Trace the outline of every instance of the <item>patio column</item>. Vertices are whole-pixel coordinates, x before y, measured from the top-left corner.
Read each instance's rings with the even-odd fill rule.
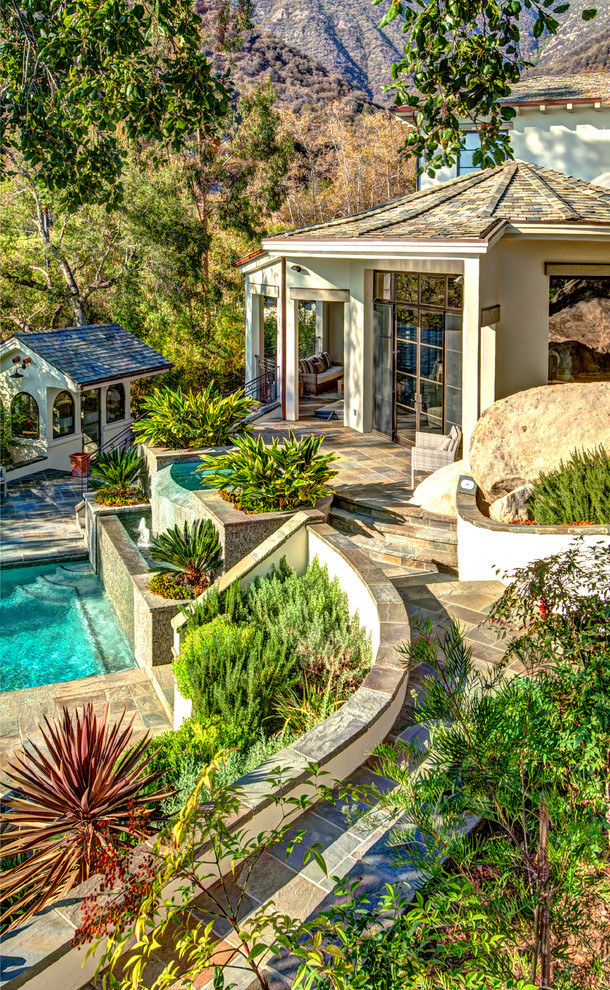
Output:
[[[246,278],[246,382],[256,378],[260,372],[259,368],[264,349],[264,297],[251,288],[249,278]]]
[[[479,416],[479,380],[480,358],[480,311],[479,258],[466,258],[464,262],[464,295],[462,357],[462,419],[464,462],[465,468],[469,468],[468,455],[471,435]]]
[[[285,391],[286,421],[295,422],[299,420],[299,387],[298,364],[299,347],[298,334],[298,301],[286,298],[286,346],[285,381],[283,385]]]
[[[318,300],[315,304],[316,308],[316,340],[315,353],[319,354],[326,350],[325,329],[325,312],[328,308],[328,304]]]

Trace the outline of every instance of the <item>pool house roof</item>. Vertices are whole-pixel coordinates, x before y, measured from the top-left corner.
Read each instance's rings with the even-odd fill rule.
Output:
[[[103,324],[64,328],[39,332],[16,332],[3,346],[14,346],[15,340],[21,346],[30,350],[68,378],[79,388],[87,388],[109,381],[127,378],[140,378],[170,370],[174,366],[165,357],[115,322]]]

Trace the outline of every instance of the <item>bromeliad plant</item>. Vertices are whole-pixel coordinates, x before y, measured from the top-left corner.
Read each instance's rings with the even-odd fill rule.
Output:
[[[96,502],[107,505],[119,505],[138,504],[148,501],[139,482],[144,461],[143,457],[139,456],[135,448],[130,449],[116,449],[112,451],[100,454],[96,462],[92,463],[91,474],[96,484]]]
[[[100,857],[122,847],[130,848],[151,833],[156,804],[171,796],[172,792],[152,789],[163,774],[147,769],[154,754],[146,755],[149,735],[131,747],[133,719],[124,725],[125,712],[114,725],[109,724],[109,706],[99,719],[90,703],[82,712],[77,711],[73,718],[64,706],[62,720],[53,724],[46,718],[41,733],[47,752],[33,743],[10,763],[6,774],[18,794],[2,800],[5,810],[0,819],[8,827],[3,842],[3,856],[16,858],[15,865],[1,873],[0,884],[3,900],[8,904],[0,922],[16,917],[20,923],[94,874]]]
[[[184,392],[179,386],[175,391],[167,387],[158,389],[144,399],[142,405],[149,415],[132,425],[139,439],[153,446],[180,449],[192,449],[230,445],[236,438],[248,435],[251,429],[245,419],[257,405],[257,401],[246,397],[242,390],[224,397],[210,385],[200,393]]]
[[[217,489],[223,496],[245,512],[254,513],[290,510],[314,505],[316,501],[331,492],[329,481],[338,474],[329,467],[338,458],[335,453],[323,454],[318,453],[325,437],[311,435],[299,441],[291,430],[288,439],[283,439],[281,446],[276,438],[270,446],[266,446],[262,437],[256,439],[249,435],[235,441],[235,449],[218,457],[204,456],[198,471],[206,472],[206,483]]]
[[[202,591],[208,586],[213,572],[222,565],[222,552],[216,528],[210,519],[199,519],[192,524],[185,522],[181,530],[178,524],[151,540],[150,551],[156,561],[170,565],[166,568],[160,567],[156,568],[157,574],[163,577],[175,576],[175,587],[169,590],[176,593],[171,596],[184,598],[189,596],[183,593],[185,587]],[[163,594],[163,583],[153,578],[150,585],[152,591]]]

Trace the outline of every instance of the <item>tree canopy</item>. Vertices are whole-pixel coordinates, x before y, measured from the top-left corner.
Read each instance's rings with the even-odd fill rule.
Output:
[[[0,7],[0,88],[4,121],[3,146],[6,170],[10,173],[20,165],[34,178],[38,186],[61,205],[74,209],[84,203],[103,203],[109,211],[121,201],[123,164],[118,134],[123,130],[129,142],[150,142],[152,154],[159,149],[179,150],[191,135],[212,130],[228,109],[229,93],[224,81],[215,72],[201,45],[201,20],[190,0],[79,0],[9,0]]]
[[[425,163],[425,169],[433,176],[439,167],[454,165],[464,138],[459,121],[467,120],[479,131],[481,147],[474,152],[473,164],[482,168],[491,167],[512,156],[509,133],[504,125],[516,115],[514,109],[499,102],[509,96],[511,88],[531,64],[520,50],[520,23],[526,10],[534,17],[534,37],[539,38],[545,33],[556,34],[560,26],[557,17],[569,10],[571,3],[559,0],[372,0],[373,4],[390,4],[380,23],[381,27],[401,17],[406,40],[403,58],[391,68],[396,105],[414,108],[414,125],[407,137],[407,147]],[[584,20],[591,20],[597,12],[593,7],[582,11]]]

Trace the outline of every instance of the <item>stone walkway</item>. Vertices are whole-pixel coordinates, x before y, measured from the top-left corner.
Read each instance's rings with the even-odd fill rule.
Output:
[[[85,556],[85,549],[81,534],[76,526],[74,511],[75,506],[81,499],[81,481],[66,473],[50,470],[32,475],[26,479],[8,482],[8,496],[0,501],[0,563],[25,563],[41,558],[76,556]]]
[[[45,715],[50,719],[60,718],[64,704],[71,712],[91,702],[97,714],[101,715],[108,703],[110,719],[115,721],[125,709],[128,719],[134,718],[134,742],[149,731],[153,737],[171,729],[172,724],[146,670],[139,668],[131,668],[124,671],[13,691],[0,692],[0,767],[3,788],[7,783],[3,776],[7,763],[23,745],[27,739],[39,745],[43,742],[40,727]]]
[[[373,903],[383,895],[386,884],[404,883],[406,892],[418,886],[419,879],[415,870],[407,865],[396,866],[388,839],[393,823],[388,813],[362,801],[321,802],[298,819],[284,841],[263,854],[251,875],[244,893],[240,885],[245,866],[225,882],[230,901],[241,899],[242,916],[247,916],[272,899],[275,910],[301,920],[313,917],[334,902],[332,874],[359,881],[358,894],[367,896]],[[395,582],[411,618],[431,617],[434,627],[442,631],[452,618],[460,622],[475,656],[484,665],[497,662],[504,653],[489,627],[488,612],[504,588],[499,582],[460,582],[450,576],[438,574],[421,584],[399,579]],[[222,920],[215,920],[213,929],[219,940],[218,947],[229,961],[235,956],[235,964],[224,971],[225,980],[237,990],[254,990],[259,986],[250,973],[237,964],[235,937]],[[274,962],[265,971],[271,990],[289,990],[299,965],[288,956]],[[374,787],[384,794],[395,788],[394,782],[376,773],[374,760],[369,760],[345,782],[360,787]],[[169,934],[147,967],[146,985],[150,987],[168,960],[175,956]],[[410,694],[387,742],[408,741],[423,731],[417,727],[405,728],[407,709],[412,702]],[[315,843],[319,844],[327,866],[328,875],[312,860],[304,865],[305,851]],[[213,972],[198,974],[193,985],[203,990],[213,990]],[[287,854],[288,840],[296,829],[307,831],[305,839]],[[194,903],[199,916],[209,917],[210,901],[205,895]],[[178,977],[170,990],[184,990],[191,984]],[[417,690],[418,676],[416,671],[409,679],[409,690]],[[94,990],[94,983],[89,983],[81,990]]]

